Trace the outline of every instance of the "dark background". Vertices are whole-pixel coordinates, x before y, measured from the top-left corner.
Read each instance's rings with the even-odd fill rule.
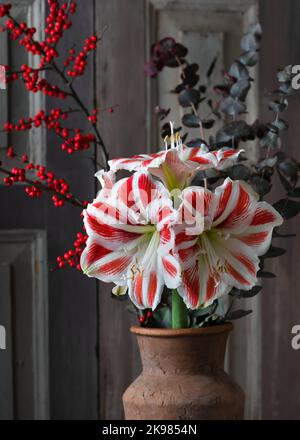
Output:
[[[51,419],[94,419],[98,417],[109,419],[122,417],[121,394],[140,369],[135,343],[129,333],[130,317],[124,309],[124,304],[111,300],[109,286],[102,284],[98,286],[75,270],[48,272],[50,415]],[[109,24],[108,30],[84,79],[76,82],[76,89],[83,95],[86,103],[95,102],[101,109],[118,104],[117,110],[111,115],[104,111],[100,118],[99,127],[112,157],[141,153],[147,144],[147,85],[142,68],[150,50],[146,33],[147,22],[153,18],[149,13],[149,3],[142,0],[80,0],[72,29],[67,33],[63,44],[68,48],[95,32],[99,33]],[[300,324],[299,259],[299,237],[281,244],[288,249],[286,255],[269,264],[268,268],[279,276],[275,281],[267,281],[262,293],[262,364],[260,372],[253,371],[253,381],[261,372],[261,401],[261,418],[266,419],[300,419],[300,399],[299,354],[291,349],[290,342],[292,325]],[[277,68],[290,64],[300,64],[300,2],[296,0],[260,0],[259,5],[259,19],[263,28],[263,39],[259,65],[260,117],[267,121],[271,117],[266,107],[266,92],[274,88]],[[8,189],[0,186],[1,209],[0,230],[45,230],[47,237],[49,267],[53,267],[56,258],[72,245],[74,234],[81,226],[79,211],[71,206],[55,209],[45,197],[34,202],[25,197],[23,187]],[[70,182],[73,192],[84,198],[92,198],[95,191],[94,168],[88,152],[70,157],[60,152],[58,139],[47,132],[47,167]],[[300,118],[300,97],[292,97],[287,116],[291,127],[284,139],[284,148],[299,160]],[[20,286],[12,285],[12,295],[28,294],[26,283]],[[295,219],[284,227],[290,232],[299,233],[299,221]],[[20,412],[15,404],[14,418],[24,418]],[[231,2],[222,1],[222,8],[230,8]],[[13,368],[20,368],[14,357]],[[23,399],[30,398],[25,392]],[[15,333],[16,338],[24,337]],[[3,292],[3,279],[0,283]]]

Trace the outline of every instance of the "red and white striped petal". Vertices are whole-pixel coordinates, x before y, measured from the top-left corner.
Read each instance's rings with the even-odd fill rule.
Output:
[[[181,284],[177,289],[179,294],[182,298],[188,308],[194,309],[198,307],[200,302],[199,298],[200,296],[200,278],[198,260],[198,254],[194,255],[194,247],[191,252],[191,255],[184,267],[183,267],[181,276],[182,280]]]
[[[158,253],[161,255],[166,255],[170,253],[170,251],[173,251],[175,244],[175,233],[174,229],[166,224],[165,225],[159,232],[160,241],[159,244]]]
[[[181,258],[185,259],[185,262],[183,262],[182,283],[178,290],[188,308],[195,309],[208,306],[210,304],[216,299],[228,293],[233,288],[223,281],[220,274],[216,268],[212,268],[209,266],[207,258],[199,252],[195,253],[196,247],[187,250],[181,251]]]
[[[129,296],[132,301],[139,309],[150,308],[154,310],[160,302],[162,293],[164,286],[164,282],[163,277],[161,273],[155,264],[149,270],[136,274],[134,278],[128,281],[128,290]]]
[[[121,285],[126,283],[126,277],[133,258],[132,254],[128,253],[112,251],[105,248],[100,244],[89,238],[87,242],[87,245],[82,254],[80,263],[83,271],[87,276],[96,278],[102,281],[109,282],[114,282]]]
[[[163,274],[164,284],[170,289],[177,289],[181,282],[181,268],[178,260],[175,256],[169,253],[163,256],[158,259],[158,263],[160,267],[160,270]]]
[[[253,250],[238,240],[229,238],[231,239],[223,240],[220,239],[214,243],[216,253],[219,255],[222,260],[222,269],[220,272],[221,279],[228,285],[244,290],[248,290],[257,284],[257,278],[256,276],[259,269],[259,259]]]
[[[136,155],[130,158],[119,158],[108,161],[111,171],[123,170],[134,171],[138,170],[152,166],[157,167],[164,161],[165,151],[162,151],[157,153],[151,154],[146,154]]]
[[[209,267],[207,260],[204,255],[200,255],[198,262],[200,283],[200,287],[199,302],[198,306],[206,307],[210,305],[216,299],[229,293],[232,287],[223,281],[220,273],[217,269],[213,270]]]
[[[121,224],[129,224],[133,225],[137,223],[135,213],[130,209],[125,209],[125,207],[112,198],[104,198],[99,196],[94,202],[88,205],[86,210],[90,215],[94,217],[100,222],[106,223],[114,225]]]
[[[164,161],[155,168],[152,163],[150,168],[148,168],[149,172],[160,179],[170,191],[176,188],[183,189],[190,181],[197,170],[197,166],[193,164],[189,164],[186,160],[182,160],[180,153],[181,149],[174,148],[169,150],[165,154]]]
[[[98,197],[103,198],[107,198],[111,195],[111,191],[116,180],[116,175],[114,171],[106,171],[102,169],[98,171],[95,175],[98,179],[101,185],[101,189],[97,196],[98,199]]]
[[[279,226],[283,223],[283,218],[271,205],[266,202],[257,202],[254,213],[251,222],[249,226],[249,231],[258,232],[263,230],[273,228]]]
[[[177,223],[178,214],[177,211],[173,208],[173,204],[170,196],[166,197],[163,194],[162,197],[159,197],[154,200],[147,206],[145,216],[148,222],[156,225],[156,229],[159,231],[163,229],[166,225],[169,227]]]
[[[283,220],[281,216],[272,206],[265,202],[258,202],[256,206],[252,220],[249,226],[243,233],[239,235],[235,235],[235,237],[245,244],[253,249],[258,256],[265,254],[270,247],[271,243],[273,228],[282,224]]]
[[[224,169],[232,166],[237,160],[239,156],[245,150],[238,150],[225,147],[213,152],[214,155],[217,159],[217,164],[216,168],[220,170],[220,169]]]
[[[84,213],[84,223],[88,236],[92,238],[106,248],[112,250],[116,250],[122,248],[128,249],[137,246],[143,239],[143,235],[145,232],[145,226],[135,226],[135,230],[134,232],[126,230],[119,228],[117,224],[115,225],[102,222],[100,219],[86,211]]]
[[[204,221],[204,231],[198,235],[187,236],[185,224],[176,226],[176,247],[182,267],[182,285],[177,289],[190,309],[208,305],[215,299],[228,293],[233,286],[243,290],[250,290],[257,282],[257,272],[259,268],[259,256],[266,252],[270,244],[273,227],[282,224],[282,218],[274,208],[265,202],[258,202],[256,194],[243,182],[226,180],[223,185],[215,190],[214,194],[205,193],[207,199],[202,210],[205,218],[211,218],[214,222]],[[186,189],[183,200],[192,212],[195,196],[192,189]]]
[[[208,190],[201,187],[190,187],[185,189],[182,193],[182,202],[179,208],[179,218],[181,223],[192,228],[194,227],[195,235],[198,230],[198,235],[202,232],[204,228],[208,230],[211,226],[213,218],[213,204],[215,196],[212,192]]]
[[[174,227],[175,233],[175,249],[177,252],[180,250],[188,249],[195,245],[198,239],[198,235],[191,234],[190,228],[185,226],[185,224],[179,224]]]
[[[196,167],[197,170],[205,170],[211,168],[216,168],[218,163],[217,159],[214,154],[210,152],[205,150],[201,147],[190,148],[183,145],[182,155],[182,159],[188,162],[192,166]]]
[[[252,196],[240,181],[232,181],[231,179],[227,178],[222,186],[217,188],[215,191],[216,200],[214,202],[214,211],[215,209],[214,220],[212,226],[226,233],[241,233],[250,225],[254,212],[254,205],[256,202]]]
[[[132,183],[133,201],[134,205],[146,220],[147,214],[147,208],[150,203],[154,200],[161,197],[162,195],[161,191],[160,191],[158,186],[151,177],[149,173],[145,171],[135,172],[132,178]]]

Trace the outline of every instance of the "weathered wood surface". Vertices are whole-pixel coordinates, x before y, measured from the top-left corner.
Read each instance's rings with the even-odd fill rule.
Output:
[[[76,270],[49,272],[49,318],[50,340],[50,403],[51,419],[95,419],[98,415],[98,361],[97,354],[98,332],[98,317],[96,283],[83,276]],[[0,229],[39,229],[47,231],[49,268],[54,267],[56,257],[72,246],[76,232],[81,230],[82,222],[79,209],[69,206],[58,209],[53,206],[46,195],[39,200],[31,200],[24,195],[24,187],[5,188],[1,184],[0,189],[1,210]],[[37,148],[46,149],[47,167],[56,172],[58,177],[63,177],[69,182],[73,192],[85,199],[90,199],[94,196],[95,183],[93,178],[94,167],[89,158],[90,153],[79,153],[72,156],[67,155],[60,150],[61,140],[53,134],[47,134],[47,145],[36,145]],[[64,42],[59,49],[62,53],[75,45],[81,48],[85,38],[92,35],[94,26],[94,0],[86,0],[78,4],[78,13],[74,17],[74,27],[66,32]],[[84,79],[78,79],[75,86],[79,93],[83,95],[86,103],[93,103],[93,66],[90,66]],[[20,106],[20,96],[13,94],[8,96],[14,100],[9,102],[9,117],[16,118],[17,110],[23,111],[22,116],[29,116],[29,109],[25,107],[25,100]],[[51,102],[56,107],[62,105],[61,101]],[[85,129],[82,123],[78,122],[80,128]],[[1,91],[1,98],[5,91]],[[48,101],[47,108],[51,107]],[[53,78],[49,76],[51,82]]]
[[[96,2],[97,31],[101,32],[105,25],[109,25],[102,42],[97,61],[97,103],[99,107],[106,108],[117,103],[119,106],[114,114],[101,116],[100,124],[103,134],[110,148],[111,157],[136,154],[145,148],[146,131],[145,122],[146,105],[145,100],[145,80],[143,71],[145,42],[144,37],[144,2],[139,0],[113,1],[100,0]],[[121,401],[122,394],[127,386],[137,374],[139,364],[136,346],[129,332],[129,323],[130,317],[123,304],[111,299],[109,294],[111,287],[101,283],[99,287],[100,300],[100,394],[101,418],[110,419],[123,417],[123,411]]]
[[[288,221],[284,227],[285,231],[298,234],[296,238],[277,241],[278,245],[287,249],[286,255],[268,262],[268,268],[277,275],[277,279],[266,281],[262,293],[262,362],[262,419],[300,419],[300,378],[299,374],[300,356],[300,351],[293,350],[291,346],[291,329],[293,325],[300,323],[300,293],[299,284],[300,262],[299,256],[300,236],[299,218]],[[272,113],[268,111],[266,103],[268,98],[264,96],[267,91],[273,90],[276,83],[276,69],[289,64],[300,64],[300,2],[295,0],[263,0],[261,4],[261,20],[263,27],[262,53],[260,59],[260,81],[261,117],[268,122],[272,117]],[[289,107],[287,113],[282,116],[289,121],[290,128],[284,136],[283,151],[290,153],[299,161],[300,157],[299,143],[300,133],[300,100],[298,96],[289,98]],[[271,199],[278,199],[284,193],[277,181]]]

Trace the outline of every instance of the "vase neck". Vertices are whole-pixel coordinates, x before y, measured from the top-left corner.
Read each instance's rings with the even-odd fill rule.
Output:
[[[223,369],[227,338],[229,331],[215,334],[200,334],[180,336],[158,336],[138,335],[138,341],[144,373],[149,374],[196,374],[200,372]]]

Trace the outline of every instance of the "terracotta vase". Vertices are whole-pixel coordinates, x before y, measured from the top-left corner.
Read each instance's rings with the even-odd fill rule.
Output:
[[[161,329],[132,327],[130,331],[137,336],[143,368],[142,373],[128,388],[123,395],[123,401],[126,420],[195,420],[242,419],[244,410],[244,394],[242,390],[224,370],[224,360],[227,338],[232,328],[231,323],[202,329]]]

